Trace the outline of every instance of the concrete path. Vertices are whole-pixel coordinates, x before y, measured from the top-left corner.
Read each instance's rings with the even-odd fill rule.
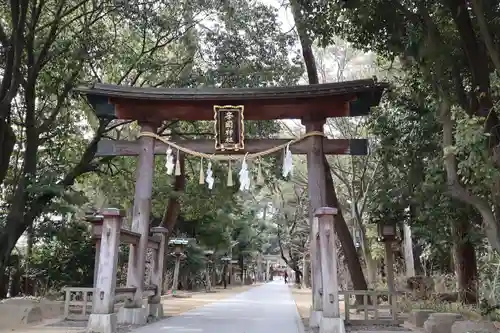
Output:
[[[249,290],[232,297],[196,309],[175,317],[165,319],[153,324],[136,329],[132,333],[236,333],[303,333],[304,329],[288,286],[282,281],[275,281]]]

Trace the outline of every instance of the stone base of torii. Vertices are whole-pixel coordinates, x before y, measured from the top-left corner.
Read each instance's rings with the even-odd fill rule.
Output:
[[[117,331],[117,323],[140,325],[146,324],[148,319],[152,317],[156,319],[163,317],[163,307],[161,303],[164,256],[165,251],[166,229],[161,227],[148,228],[147,232],[143,234],[121,228],[124,215],[119,209],[110,208],[103,210],[100,214],[89,219],[92,224],[92,234],[96,242],[96,255],[94,283],[94,291],[92,299],[92,310],[87,327],[87,332],[113,333]],[[120,243],[130,245],[127,287],[116,287],[119,247]],[[141,253],[137,251],[142,242],[146,251],[149,247],[153,252],[151,275],[147,285],[144,280],[144,265],[138,265],[138,262],[145,262],[145,251]],[[115,299],[117,295],[126,297],[126,303],[115,313]],[[144,307],[144,297],[147,297],[147,303]],[[137,266],[142,266],[142,270],[137,270]],[[149,233],[154,234],[150,238]]]
[[[316,241],[315,255],[316,260],[312,260],[313,275],[313,306],[311,310],[310,327],[319,327],[319,333],[345,333],[344,320],[340,317],[339,300],[339,290],[337,263],[337,254],[335,238],[334,218],[337,213],[337,208],[324,207],[317,209],[314,213],[312,231]]]

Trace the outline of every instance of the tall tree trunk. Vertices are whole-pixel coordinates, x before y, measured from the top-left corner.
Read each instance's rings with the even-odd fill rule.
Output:
[[[310,288],[311,286],[311,281],[310,266],[310,262],[305,259],[302,265],[303,267],[303,275],[304,273],[302,280],[303,286],[306,287]]]
[[[452,227],[454,246],[453,245],[454,255],[454,260],[455,270],[458,282],[459,301],[465,304],[475,304],[477,301],[477,263],[475,251],[475,247],[470,238],[471,226],[470,221],[466,220],[452,221]]]
[[[14,147],[16,141],[16,137],[11,126],[4,120],[0,119],[0,186],[4,180],[7,175],[7,172],[9,168],[10,160]]]
[[[414,259],[415,275],[417,276],[424,275],[424,267],[422,263],[422,261],[420,257],[423,251],[422,246],[418,244],[414,239],[413,241],[413,253]]]
[[[343,248],[353,285],[355,290],[367,290],[367,284],[363,272],[351,234],[339,206],[328,162],[324,156],[326,188],[327,188],[326,200],[329,206],[338,208],[338,215],[336,216],[335,229]],[[300,41],[305,65],[307,71],[309,84],[319,84],[319,79],[316,64],[312,47],[312,41],[307,33],[305,23],[301,14],[301,10],[300,3],[296,0],[291,0],[292,11]],[[357,300],[362,303],[362,296]]]
[[[316,63],[314,55],[312,48],[312,41],[307,32],[306,25],[302,16],[301,11],[301,6],[298,0],[291,0],[290,3],[292,10],[293,15],[302,49],[302,53],[308,77],[309,84],[318,84],[319,80]]]
[[[356,249],[350,231],[344,218],[339,204],[330,170],[330,167],[326,158],[324,156],[325,170],[325,177],[327,190],[326,199],[329,206],[337,208],[338,212],[335,218],[335,230],[339,238],[346,259],[349,272],[353,285],[354,290],[367,290],[368,287],[366,281]],[[357,299],[358,302],[363,302],[363,297],[362,296]]]
[[[180,160],[179,158],[181,175],[177,176],[174,176],[173,184],[173,188],[172,192],[170,196],[162,218],[161,226],[167,228],[168,232],[168,237],[170,237],[174,228],[180,213],[181,209],[181,205],[180,198],[184,192],[186,182],[185,171],[185,159],[184,154],[180,154]]]

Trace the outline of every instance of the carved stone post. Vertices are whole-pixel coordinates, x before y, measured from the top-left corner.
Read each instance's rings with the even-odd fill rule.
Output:
[[[151,230],[154,236],[160,239],[159,248],[153,252],[153,264],[151,274],[151,284],[156,285],[156,294],[148,300],[149,311],[149,315],[154,317],[158,319],[162,318],[164,313],[163,308],[161,301],[162,290],[163,280],[163,272],[164,262],[166,243],[166,233],[169,231],[163,227],[152,227]]]
[[[103,218],[100,255],[98,270],[93,299],[93,308],[88,323],[87,332],[112,333],[116,332],[117,326],[117,318],[114,312],[115,295],[117,271],[119,245],[120,243],[120,236],[121,222],[123,214],[117,209],[110,208],[104,210],[101,214]]]
[[[270,281],[270,260],[266,260],[266,282],[269,281]]]
[[[206,292],[211,292],[212,290],[212,285],[211,270],[211,266],[213,262],[213,257],[214,251],[208,250],[204,252],[206,260],[205,274],[206,284]]]
[[[325,171],[323,148],[323,138],[320,136],[313,136],[308,139],[310,146],[310,150],[307,154],[308,184],[308,191],[310,203],[309,207],[311,222],[310,253],[311,268],[312,274],[312,295],[313,301],[310,318],[310,327],[315,328],[319,327],[323,310],[320,292],[322,288],[321,267],[320,263],[321,259],[317,243],[318,223],[318,219],[313,216],[316,209],[326,205],[326,185],[324,177]],[[310,120],[302,122],[306,128],[306,132],[318,131],[322,132],[325,120]]]
[[[134,200],[132,224],[132,231],[142,234],[141,235],[138,245],[130,247],[127,277],[127,286],[137,288],[133,299],[120,309],[119,318],[120,323],[140,325],[146,324],[148,314],[146,310],[143,306],[143,294],[146,256],[149,236],[149,228],[154,166],[154,146],[155,142],[154,138],[148,137],[139,137],[140,149],[136,174],[136,182]],[[141,123],[141,130],[147,132],[155,132],[156,127],[148,123]]]
[[[322,297],[323,313],[320,324],[320,333],[344,333],[345,329],[343,320],[340,316],[339,305],[339,288],[337,266],[336,236],[334,226],[334,217],[337,213],[337,208],[324,207],[316,210],[314,214],[319,223],[319,241],[321,256],[321,268],[323,287]]]
[[[395,290],[394,283],[394,262],[393,257],[392,242],[386,241],[385,243],[384,241],[385,249],[385,255],[386,269],[387,279],[388,291],[392,294],[393,294]]]
[[[411,227],[407,224],[405,223],[403,227],[404,237],[404,244],[403,242],[404,250],[404,259],[406,270],[406,276],[407,278],[415,276],[415,268],[413,251],[413,247]]]
[[[95,254],[94,273],[93,286],[96,287],[98,269],[99,265],[100,248],[101,244],[99,243],[101,243],[100,239],[97,239],[95,242],[95,250],[96,248]]]

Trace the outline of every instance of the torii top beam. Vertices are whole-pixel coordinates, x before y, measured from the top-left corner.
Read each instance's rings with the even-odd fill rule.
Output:
[[[378,105],[383,91],[388,85],[384,83],[379,83],[372,79],[333,83],[280,87],[244,88],[183,88],[179,89],[167,88],[134,87],[96,83],[89,87],[81,87],[75,90],[85,96],[93,107],[98,117],[144,121],[183,120],[191,121],[198,120],[214,120],[213,105],[245,105],[244,119],[249,120],[297,119],[324,119],[329,117],[362,116],[367,115],[372,107]]]

